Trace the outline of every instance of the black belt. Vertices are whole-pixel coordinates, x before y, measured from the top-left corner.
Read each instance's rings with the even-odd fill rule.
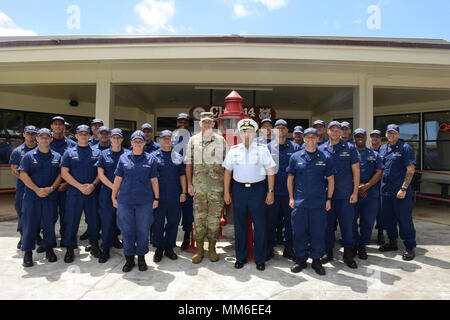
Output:
[[[258,181],[260,182],[250,183],[241,183],[235,180],[233,180],[234,183],[241,186],[248,188],[250,188],[257,185],[265,184],[266,182],[266,180]]]

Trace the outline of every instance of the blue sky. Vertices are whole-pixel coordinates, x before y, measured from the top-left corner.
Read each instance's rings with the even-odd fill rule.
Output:
[[[450,40],[450,1],[446,0],[356,0],[321,0],[317,1],[297,0],[125,0],[118,1],[94,0],[47,0],[9,1],[3,0],[0,4],[0,36],[27,35],[56,35],[83,34],[87,35],[112,34],[122,35],[133,34],[218,34],[267,35],[318,36],[352,36],[426,38],[441,38]]]

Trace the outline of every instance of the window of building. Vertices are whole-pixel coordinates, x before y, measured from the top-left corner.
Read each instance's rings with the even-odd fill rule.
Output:
[[[307,119],[284,119],[287,123],[288,124],[289,132],[292,133],[293,131],[295,126],[301,126],[306,130],[309,126],[309,120]],[[272,122],[275,123],[275,122],[276,121]]]
[[[424,137],[423,145],[424,151],[424,161],[423,166],[424,170],[450,170],[450,111],[445,111],[443,112],[435,112],[423,113]]]
[[[177,117],[158,117],[157,120],[157,130],[160,132],[164,130],[169,130],[173,131],[177,129]],[[192,119],[190,119],[190,122],[189,129],[192,133],[194,130],[194,123]]]
[[[385,137],[386,129],[389,124],[395,124],[399,125],[400,131],[400,139],[410,145],[414,149],[416,157],[416,167],[420,169],[420,161],[421,147],[420,143],[421,139],[420,124],[420,114],[418,113],[416,114],[392,115],[384,116],[380,116],[374,117],[374,128],[380,130],[382,133],[382,144],[387,143],[387,138]]]

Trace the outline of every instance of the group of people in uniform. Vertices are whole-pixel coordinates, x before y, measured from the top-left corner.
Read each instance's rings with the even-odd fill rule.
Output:
[[[370,134],[370,147],[366,147],[368,134],[363,128],[354,129],[352,142],[350,123],[315,121],[311,128],[294,127],[292,142],[288,138],[289,130],[286,120],[264,119],[261,124],[261,136],[257,138],[258,125],[253,119],[243,119],[236,124],[241,144],[229,147],[222,135],[214,132],[215,121],[213,113],[203,111],[199,123],[202,130],[194,136],[189,130],[189,116],[184,113],[177,116],[177,131],[161,131],[159,143],[153,141],[153,127],[147,123],[131,135],[131,149],[123,148],[123,130],[106,128],[101,119],[93,119],[91,126],[81,125],[76,128],[75,141],[64,135],[65,119],[57,115],[51,121],[51,129],[28,126],[24,129],[25,142],[14,150],[10,161],[13,174],[18,177],[15,205],[19,218],[18,227],[22,237],[17,247],[24,251],[23,266],[33,267],[32,251],[38,243],[38,252],[45,252],[48,262],[57,262],[55,225],[59,216],[61,241],[60,246],[66,248],[64,262],[74,262],[82,211],[86,217],[87,231],[80,238],[90,240],[86,248],[101,264],[109,260],[111,247],[123,248],[126,261],[122,271],[129,272],[134,268],[136,254],[139,271],[147,270],[145,256],[149,251],[149,241],[155,249],[153,260],[158,263],[165,256],[172,260],[178,259],[175,251],[178,227],[182,218],[184,234],[181,250],[187,250],[192,230],[197,248],[191,262],[200,264],[205,254],[205,240],[208,240],[208,254],[211,262],[220,260],[216,250],[223,207],[233,206],[236,260],[234,268],[241,269],[247,262],[249,220],[253,225],[254,258],[257,270],[264,271],[266,262],[275,256],[274,249],[281,235],[284,246],[283,257],[294,261],[291,271],[296,273],[307,267],[307,259],[312,258],[312,267],[319,276],[326,274],[323,265],[334,259],[335,233],[339,225],[340,242],[344,249],[343,260],[349,268],[357,268],[356,257],[365,261],[368,257],[366,249],[377,220],[379,251],[398,251],[397,241],[399,234],[405,245],[403,260],[412,260],[415,255],[415,232],[411,214],[413,209],[411,182],[414,174],[415,158],[413,148],[400,140],[399,126],[392,124],[386,127],[387,144],[381,145],[381,131],[373,130]],[[387,232],[389,242],[384,244],[383,229]]]

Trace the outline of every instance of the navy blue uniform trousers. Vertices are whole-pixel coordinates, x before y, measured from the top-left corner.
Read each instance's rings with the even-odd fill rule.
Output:
[[[285,247],[289,248],[293,247],[292,239],[292,235],[291,214],[292,210],[289,206],[289,196],[274,195],[274,204],[267,206],[268,216],[267,229],[268,247],[274,247],[276,244],[276,229],[280,228],[280,220],[281,222],[281,227],[284,232],[284,243]]]
[[[413,204],[412,197],[412,193],[405,197],[405,199],[399,199],[394,196],[382,196],[382,210],[381,219],[383,228],[385,229],[390,240],[394,240],[398,239],[399,233],[397,227],[398,224],[401,238],[404,242],[405,247],[409,248],[412,247],[416,247],[416,234],[412,217]]]
[[[100,222],[97,207],[98,201],[96,191],[87,196],[83,195],[67,195],[66,199],[65,222],[65,227],[64,244],[68,247],[77,247],[77,237],[82,211],[84,210],[85,215],[88,225],[88,237],[89,241],[94,241],[99,240],[99,235],[98,231]]]
[[[332,206],[331,210],[327,214],[327,225],[325,233],[325,243],[326,249],[333,249],[335,242],[335,233],[336,221],[338,221],[341,233],[342,240],[342,244],[344,248],[350,248],[354,247],[353,226],[353,222],[355,214],[355,205],[350,203],[348,199],[332,199]]]
[[[357,204],[356,203],[355,218],[353,224],[353,233],[356,245],[369,245],[370,243],[371,236],[376,218],[379,212],[379,198],[367,197],[368,198],[359,197]],[[358,215],[359,217],[359,229],[358,226]]]
[[[152,228],[152,243],[154,247],[159,248],[172,248],[176,246],[176,242],[178,227],[180,221],[181,215],[181,207],[180,203],[174,202],[161,202],[158,207],[154,212],[154,220]]]
[[[43,198],[35,200],[24,200],[22,203],[22,227],[23,233],[21,251],[31,251],[35,249],[35,239],[42,225],[43,235],[43,246],[45,249],[56,248],[55,223],[55,217],[57,217],[56,208],[56,201]]]
[[[152,207],[153,205],[153,200],[149,203],[143,204],[135,204],[135,205],[118,202],[117,219],[117,223],[122,235],[124,251],[125,256],[144,255],[149,252],[149,232],[154,220],[154,216]]]
[[[24,192],[23,190],[21,191],[16,191],[14,205],[18,218],[17,232],[21,232],[22,230],[22,225],[21,221],[22,213],[22,208]]]
[[[182,217],[182,227],[183,231],[187,232],[191,232],[193,225],[194,218],[193,213],[193,198],[188,193],[186,196],[186,201],[183,203],[181,203]]]
[[[249,188],[234,183],[232,187],[232,194],[235,228],[235,240],[236,258],[239,260],[245,260],[248,255],[248,240],[247,236],[248,230],[248,213],[250,212],[254,228],[253,239],[254,237],[254,258],[256,263],[263,263],[266,261],[267,239],[266,235],[267,229],[267,215],[265,202],[266,194],[266,186],[262,184],[255,185]]]
[[[292,224],[293,244],[296,258],[306,260],[310,257],[313,259],[319,259],[325,254],[325,230],[327,226],[327,213],[325,209],[315,208],[307,208],[295,207],[292,212],[292,219],[291,217]],[[311,252],[308,252],[308,239],[310,239],[311,245]]]
[[[101,235],[102,241],[101,248],[104,249],[111,248],[113,245],[114,239],[119,233],[119,231],[116,223],[117,215],[117,209],[113,207],[112,201],[109,199],[100,199],[99,202],[99,214],[101,225],[100,223],[102,232]]]

